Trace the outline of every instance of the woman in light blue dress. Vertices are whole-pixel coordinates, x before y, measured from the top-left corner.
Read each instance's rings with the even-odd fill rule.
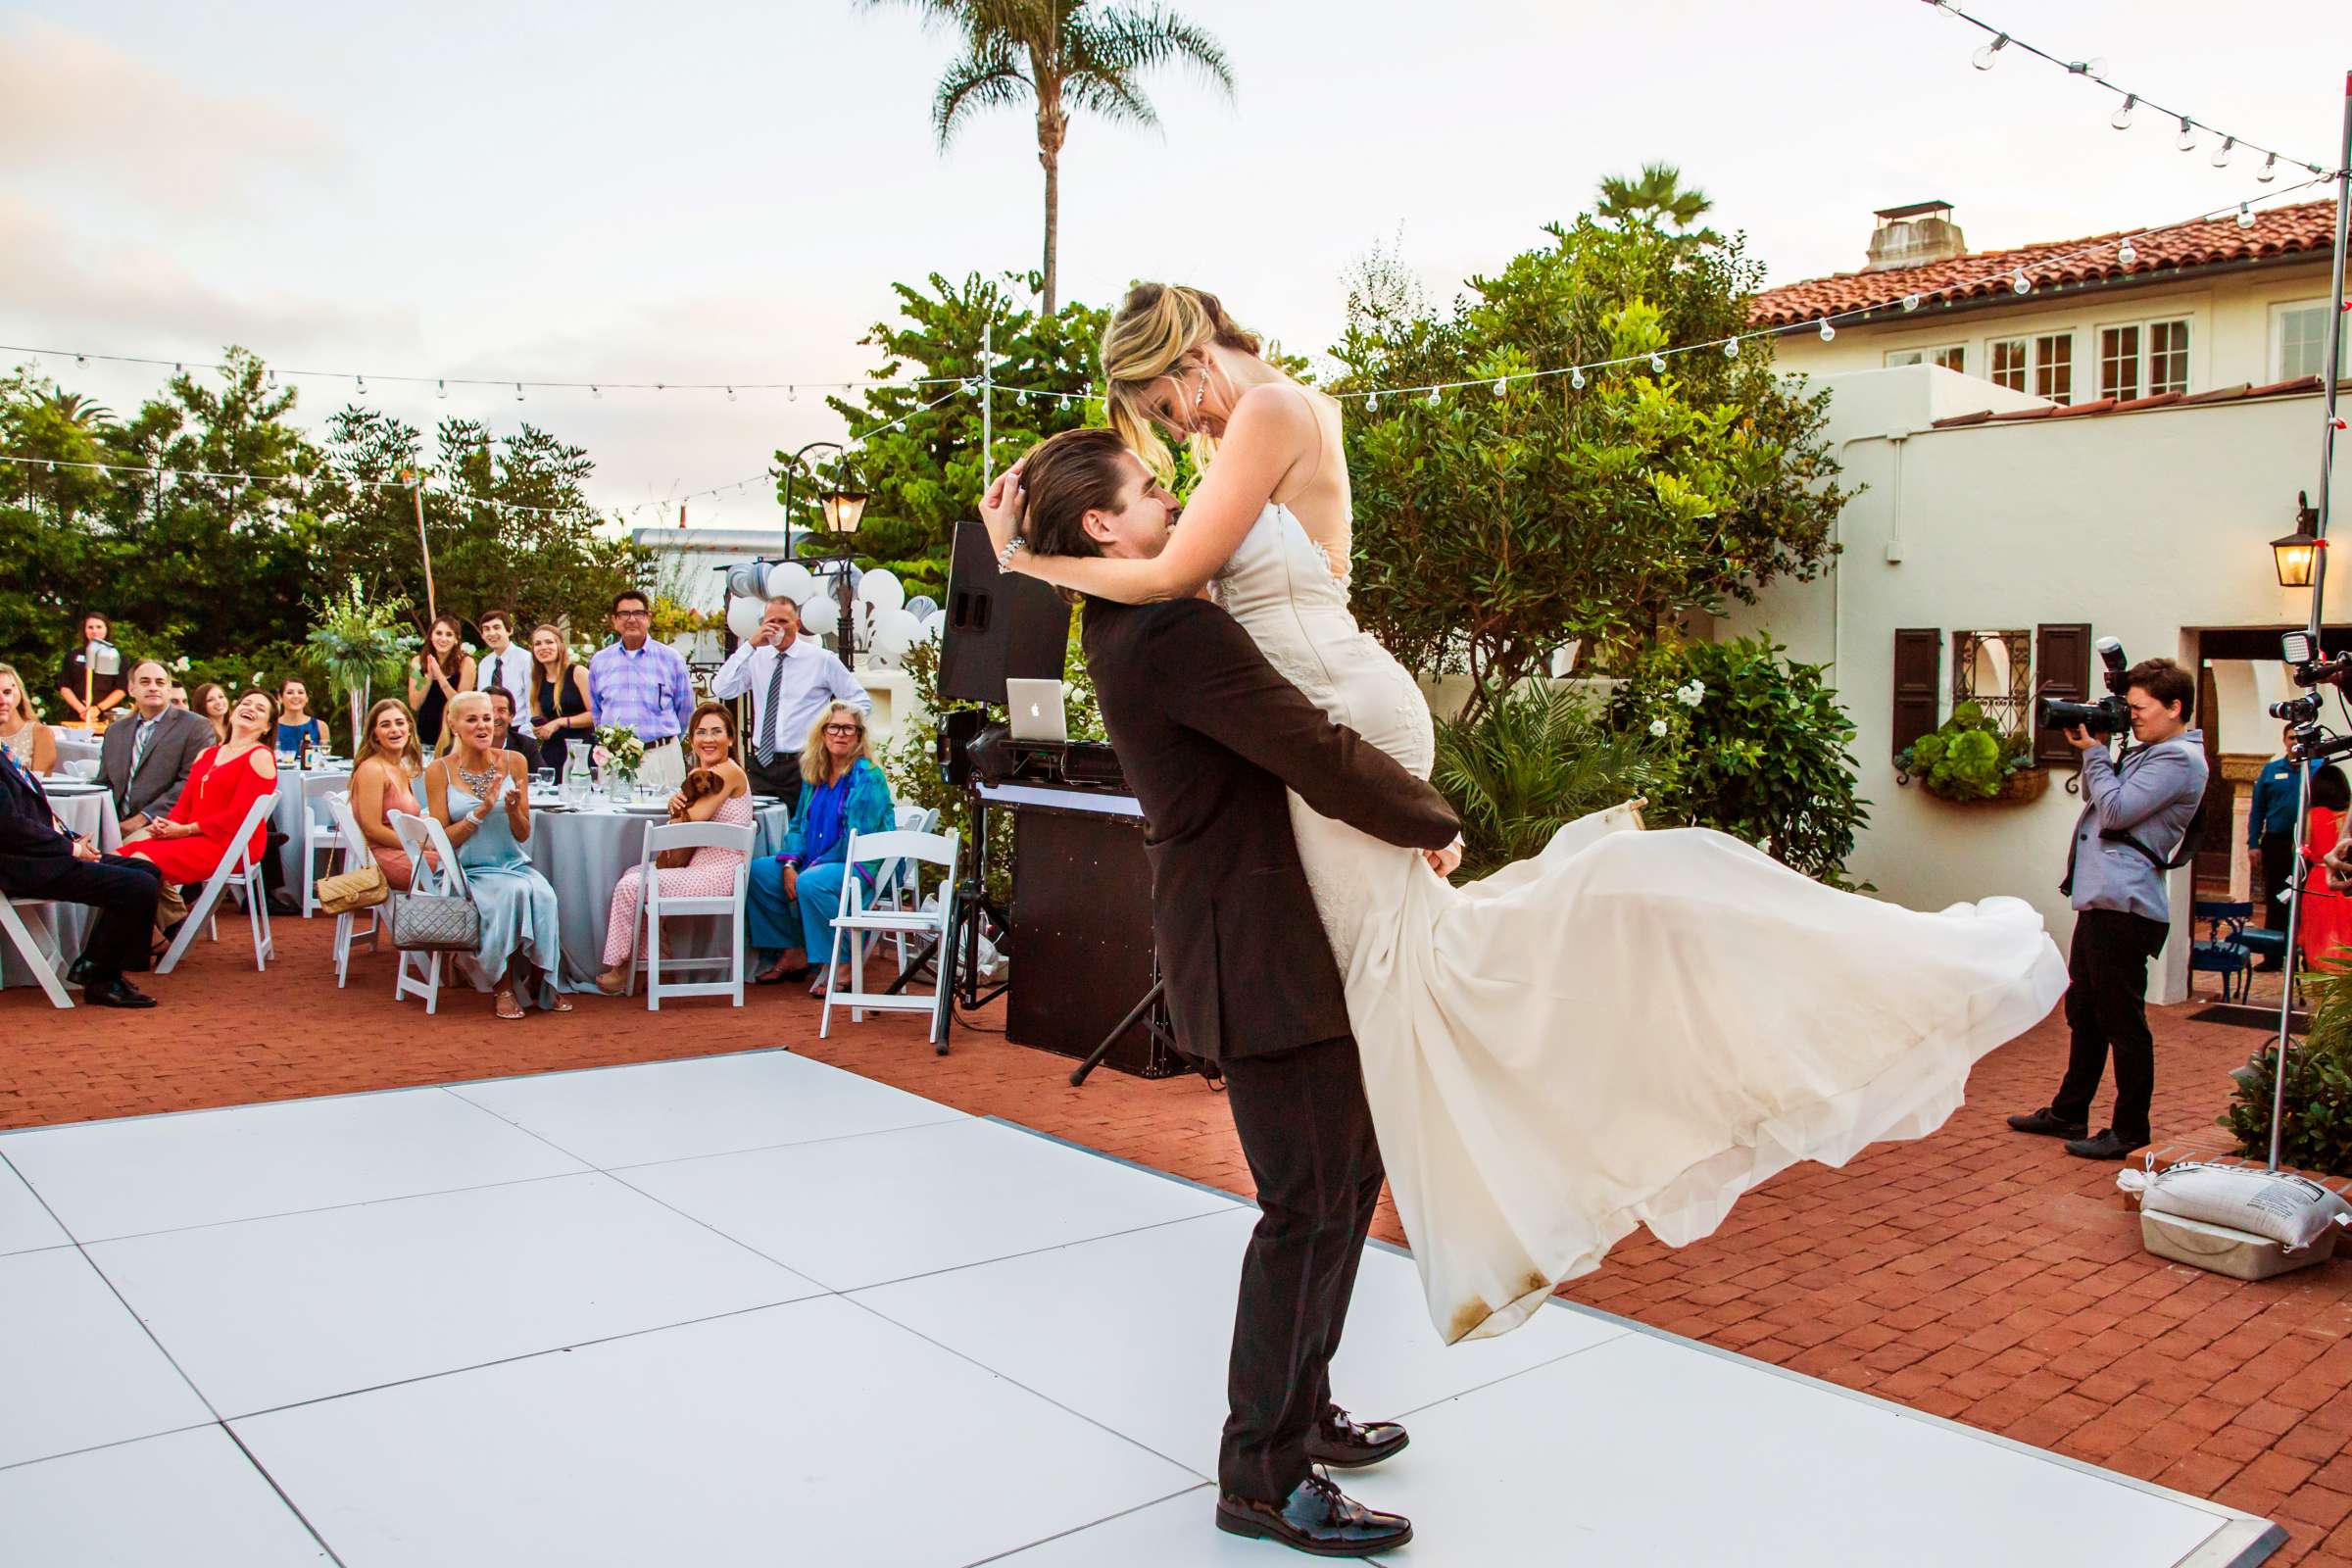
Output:
[[[468,691],[450,701],[444,712],[446,750],[423,774],[428,810],[444,824],[481,920],[481,942],[474,956],[477,988],[492,989],[497,1016],[510,1020],[524,1017],[523,996],[547,1011],[568,1013],[573,1007],[557,990],[561,946],[557,894],[523,850],[531,830],[526,766],[518,754],[495,747],[496,719],[488,696]]]

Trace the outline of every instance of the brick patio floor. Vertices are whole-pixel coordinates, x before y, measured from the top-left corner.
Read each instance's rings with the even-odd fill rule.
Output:
[[[1843,1170],[1798,1166],[1745,1199],[1718,1235],[1675,1252],[1641,1235],[1564,1294],[1611,1312],[2281,1521],[2293,1538],[2275,1562],[2352,1567],[2352,1265],[2342,1262],[2248,1285],[2147,1256],[2113,1188],[2114,1168],[2071,1159],[2052,1142],[2008,1134],[2001,1114],[2044,1102],[2064,1060],[2064,1033],[2053,1018],[1984,1061],[1971,1081],[1971,1102],[1929,1141],[1877,1148]],[[260,977],[232,940],[196,949],[178,973],[150,985],[165,1004],[152,1012],[54,1011],[29,988],[0,996],[0,1127],[17,1127],[781,1046],[978,1114],[991,1114],[1244,1195],[1251,1184],[1220,1098],[1198,1079],[1146,1082],[1106,1071],[1072,1091],[1066,1060],[960,1028],[951,1056],[935,1057],[910,1017],[838,1020],[832,1041],[816,1040],[816,1004],[782,988],[756,991],[744,1010],[691,1001],[652,1017],[636,1003],[580,997],[575,1016],[497,1022],[485,997],[460,992],[436,1018],[391,1001],[389,956],[357,958],[351,990],[331,987],[329,921],[279,921],[279,961]],[[2226,1147],[2212,1121],[2229,1098],[2227,1074],[2260,1040],[2253,1031],[2189,1021],[2187,1007],[2157,1010],[2159,1145],[2213,1151]],[[1403,1239],[1385,1206],[1379,1234]]]

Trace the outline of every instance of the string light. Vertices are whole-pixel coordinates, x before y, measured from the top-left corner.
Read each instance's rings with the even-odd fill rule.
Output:
[[[1837,335],[1835,326],[1826,317],[1820,323],[1820,330],[1819,334],[1821,341],[1826,342],[1834,341]]]
[[[737,401],[737,395],[734,388],[731,385],[726,388],[726,397],[729,402],[733,403]]]
[[[524,401],[524,395],[521,383],[517,381],[514,385],[514,400],[519,403]]]
[[[1730,359],[1738,359],[1740,351],[1740,338],[1734,337],[1725,341],[1723,351],[1725,358]]]
[[[2124,267],[2128,269],[2135,265],[2137,258],[2137,252],[2128,237],[2121,243],[2117,255],[2118,262]]]
[[[2020,270],[2011,278],[2011,288],[2014,295],[2023,296],[2031,293],[2034,285],[2024,270]]]
[[[2270,183],[2277,178],[2278,154],[2272,153],[2267,158],[2262,168],[2257,174],[2257,181],[2263,183]]]
[[[1509,389],[1507,379],[1499,378],[1494,382],[1492,389],[1494,396],[1499,399],[1506,395]]]
[[[2255,226],[2256,220],[2248,204],[2240,203],[2237,220],[2237,226],[2242,230],[2250,229]]]
[[[1648,367],[1653,375],[1665,373],[1667,368],[1664,357],[1660,354],[1654,352],[1649,356]]]
[[[448,395],[446,381],[436,381],[436,397],[445,401]]]
[[[1582,390],[1587,386],[1587,378],[1584,369],[1580,367],[1572,370],[1571,377],[1571,385],[1573,389]]]
[[[1906,294],[1900,306],[1905,313],[1910,313],[1916,311],[1922,303],[1922,296],[1917,293]]]
[[[359,394],[365,396],[368,391],[364,375],[355,375],[356,388]]]
[[[2135,94],[2126,94],[2124,103],[2110,119],[2110,124],[2117,130],[2128,130],[2132,122],[2134,109],[2138,100]]]
[[[1994,67],[1996,54],[2010,42],[2008,34],[2002,32],[1993,41],[1975,52],[1972,58],[1975,68],[1980,71],[1990,71]]]
[[[2180,120],[2180,128],[2176,143],[2177,150],[2184,153],[2193,151],[2197,144],[2196,132],[2189,117],[2183,116]]]
[[[601,387],[593,384],[591,386],[592,400],[602,401],[602,394]]]
[[[2231,152],[2235,145],[2234,137],[2225,136],[2210,160],[2211,167],[2218,169],[2226,168],[2229,164]]]

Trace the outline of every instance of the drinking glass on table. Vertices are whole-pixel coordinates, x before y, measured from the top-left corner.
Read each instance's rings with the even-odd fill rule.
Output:
[[[542,794],[552,793],[556,780],[556,770],[551,766],[542,766],[534,770],[532,777],[535,792]]]

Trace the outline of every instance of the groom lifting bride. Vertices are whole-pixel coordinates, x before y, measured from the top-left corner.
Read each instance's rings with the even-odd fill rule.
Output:
[[[1348,600],[1351,514],[1340,405],[1272,367],[1211,294],[1145,283],[1112,316],[1102,348],[1111,428],[1057,434],[992,486],[981,508],[1003,564],[1084,597],[1084,647],[1111,742],[1149,821],[1156,936],[1180,1048],[1220,1063],[1263,1212],[1244,1262],[1220,1465],[1219,1527],[1326,1556],[1366,1556],[1410,1539],[1410,1523],[1351,1501],[1317,1467],[1370,1465],[1405,1446],[1401,1427],[1355,1422],[1333,1403],[1328,1375],[1385,1168],[1435,1326],[1447,1343],[1509,1332],[1639,1226],[1676,1247],[1712,1232],[1741,1194],[1801,1158],[1840,1165],[1875,1140],[1925,1137],[1958,1107],[1973,1061],[2043,1017],[2064,990],[2065,968],[2030,905],[2002,897],[1927,913],[1823,887],[1743,842],[1702,828],[1648,832],[1623,808],[1566,824],[1539,856],[1458,888],[1456,818],[1426,780],[1434,761],[1433,719],[1413,678],[1354,621]],[[1177,528],[1164,434],[1188,438],[1202,474]]]

